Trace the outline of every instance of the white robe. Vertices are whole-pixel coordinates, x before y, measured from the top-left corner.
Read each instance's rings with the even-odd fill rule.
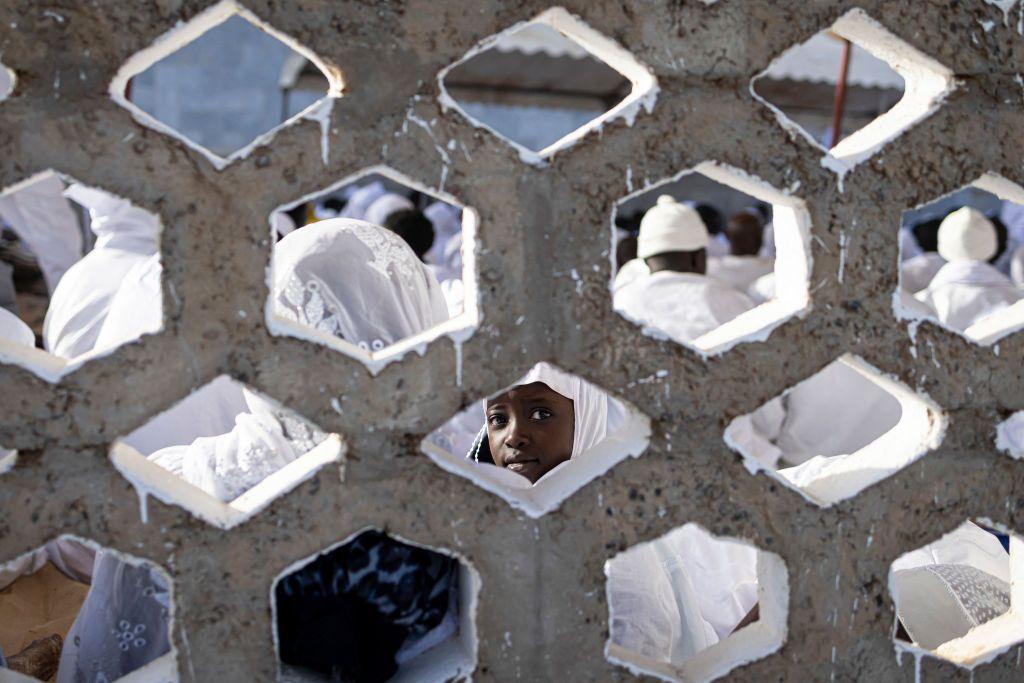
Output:
[[[757,551],[750,546],[727,539],[718,539],[694,524],[688,524],[658,539],[625,552],[607,564],[611,639],[619,646],[653,660],[678,666],[697,653],[726,638],[757,603]]]
[[[741,256],[728,255],[720,257],[708,258],[707,274],[727,284],[740,292],[746,293],[750,287],[756,280],[773,271],[774,264],[772,260],[754,256]]]
[[[35,336],[30,327],[17,316],[6,309],[0,308],[0,338],[17,344],[31,347],[35,347]]]
[[[461,209],[441,201],[435,201],[424,209],[424,214],[432,224],[434,231],[434,241],[431,247],[424,256],[425,262],[441,269],[437,274],[439,281],[461,277],[461,263],[458,271],[453,270],[451,262],[444,256],[449,243],[456,235],[460,236],[461,247],[462,213]]]
[[[956,261],[947,264],[935,275],[928,287],[917,294],[916,298],[932,307],[936,312],[938,320],[952,329],[963,331],[983,318],[1013,304],[1022,297],[1022,293],[1009,279],[987,263],[976,261]]]
[[[638,279],[616,291],[613,298],[615,310],[634,322],[661,332],[677,342],[688,343],[734,318],[754,306],[753,302],[745,295],[706,275],[668,271],[660,271]]]
[[[384,195],[387,191],[383,183],[379,181],[374,181],[355,190],[337,217],[342,218],[348,218],[358,220],[364,220],[368,209],[377,199]]]
[[[613,293],[618,291],[638,279],[649,275],[650,271],[646,263],[643,259],[635,258],[628,261],[621,266],[615,276],[612,286]]]
[[[914,294],[928,287],[933,278],[946,263],[945,259],[936,252],[924,252],[900,262],[900,286],[908,292]]]
[[[748,287],[747,294],[755,304],[760,304],[775,298],[775,273],[771,272],[760,277],[756,280]]]
[[[63,196],[64,182],[54,173],[48,171],[0,196],[0,218],[7,222],[36,258],[45,279],[49,292],[53,292],[66,271],[82,256],[83,242],[78,220],[68,200]]]

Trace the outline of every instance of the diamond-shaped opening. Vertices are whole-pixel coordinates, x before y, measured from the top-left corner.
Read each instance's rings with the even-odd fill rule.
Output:
[[[342,91],[342,73],[287,36],[280,33],[231,0],[224,0],[164,34],[151,46],[132,56],[119,70],[109,89],[114,100],[128,109],[140,123],[177,138],[203,154],[219,169],[248,154],[252,148],[270,141],[277,130],[302,118],[317,120],[325,127],[334,100]]]
[[[177,663],[170,639],[173,610],[173,585],[166,572],[155,565],[76,537],[64,535],[0,566],[0,679],[7,681],[58,681],[177,680]]]
[[[715,536],[691,522],[659,538],[623,551],[605,563],[606,589],[609,608],[609,637],[605,650],[607,659],[630,669],[635,675],[646,674],[672,681],[709,681],[724,675],[734,668],[777,652],[787,638],[788,573],[781,557],[736,539]]]
[[[651,110],[659,90],[653,74],[620,45],[595,31],[561,7],[556,7],[483,41],[457,62],[443,70],[438,76],[442,106],[456,109],[475,125],[487,129],[518,149],[523,161],[536,162],[570,146],[589,132],[616,118],[634,119],[641,107]]]
[[[900,556],[890,567],[888,585],[897,611],[892,635],[898,651],[932,655],[970,669],[993,659],[1024,640],[1024,540],[1017,534],[985,520],[967,521],[938,540]]]
[[[860,9],[852,9],[830,27],[805,42],[787,49],[751,82],[751,93],[774,110],[785,128],[794,128],[827,153],[825,158],[836,171],[843,172],[872,155],[887,143],[936,110],[955,83],[951,70],[900,39]]]
[[[46,171],[0,191],[0,359],[23,366],[53,382],[91,358],[110,353],[116,347],[163,328],[159,251],[160,219],[126,200],[52,171]]]
[[[226,376],[220,376],[113,444],[109,455],[116,468],[134,485],[140,497],[143,519],[147,519],[146,497],[150,495],[166,503],[179,505],[199,518],[220,528],[231,528],[247,520],[329,464],[343,464],[344,447],[339,435],[326,433],[294,413]]]
[[[808,308],[808,286],[811,269],[810,219],[805,202],[736,169],[709,161],[649,188],[632,193],[617,203],[613,215],[614,264],[617,270],[612,285],[614,307],[623,317],[641,326],[648,336],[676,341],[706,355],[721,353],[743,341],[762,341],[781,323]]]
[[[929,320],[982,345],[991,345],[1007,335],[1024,327],[1024,188],[1000,176],[988,172],[969,186],[903,213],[900,231],[900,276],[893,308],[899,318],[914,320]]]
[[[638,457],[647,446],[650,431],[649,420],[637,410],[583,379],[545,362],[536,365],[515,384],[481,401],[475,402],[425,438],[420,449],[443,469],[467,478],[534,518],[556,509],[562,501],[627,457]]]
[[[16,83],[16,77],[13,71],[1,63],[0,64],[0,102],[4,101],[13,91]]]
[[[276,334],[292,336],[326,345],[364,362],[373,373],[409,352],[423,353],[428,343],[444,333],[461,344],[478,324],[474,250],[478,214],[446,193],[433,190],[387,167],[376,166],[275,210],[270,219],[275,240],[266,317],[269,329]]]
[[[280,665],[279,680],[300,682],[336,680],[381,681],[446,681],[467,679],[476,666],[477,648],[475,617],[481,578],[467,560],[449,551],[413,543],[374,529],[368,529],[292,566],[275,580],[271,593],[275,643]],[[401,584],[396,583],[395,575],[401,576]]]
[[[725,443],[743,456],[747,469],[753,473],[764,470],[772,477],[820,506],[828,506],[850,497],[900,470],[939,445],[945,430],[946,418],[936,404],[854,356],[846,354],[753,412],[734,419],[725,431]]]

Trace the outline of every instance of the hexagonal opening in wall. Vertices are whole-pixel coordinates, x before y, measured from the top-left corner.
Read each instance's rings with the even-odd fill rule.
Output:
[[[109,354],[116,347],[162,329],[163,317],[159,244],[161,219],[126,200],[52,171],[46,171],[0,191],[0,360],[20,365],[53,382],[91,358]]]
[[[808,287],[811,269],[810,218],[804,201],[736,169],[709,160],[660,183],[628,195],[616,204],[613,214],[613,306],[620,315],[643,328],[644,333],[655,338],[672,340],[706,355],[721,353],[743,341],[762,341],[782,322],[807,310],[809,303]]]
[[[636,675],[646,674],[672,681],[709,681],[724,675],[736,667],[767,656],[779,649],[787,638],[788,574],[782,558],[740,540],[715,536],[691,522],[659,538],[624,550],[605,564],[606,588],[609,610],[609,637],[604,651],[608,659],[631,670]]]
[[[423,354],[428,343],[444,333],[459,343],[470,336],[479,321],[474,251],[478,213],[447,194],[429,188],[389,168],[378,165],[275,210],[270,217],[274,242],[266,318],[271,333],[296,337],[328,346],[364,362],[373,373],[412,350]]]
[[[326,127],[333,99],[340,95],[343,85],[341,73],[297,42],[261,21],[257,16],[231,0],[223,0],[161,36],[153,45],[132,56],[120,69],[109,87],[114,100],[128,109],[140,123],[177,138],[206,156],[218,169],[247,154],[254,146],[267,143],[280,128],[304,118],[316,120]]]
[[[15,681],[83,680],[98,681],[135,680],[177,681],[177,662],[169,637],[173,616],[173,585],[167,573],[155,565],[77,537],[63,535],[39,548],[0,565],[0,679]]]
[[[624,118],[632,122],[641,107],[651,110],[659,90],[652,72],[621,46],[597,32],[562,8],[556,7],[483,41],[457,62],[443,70],[438,76],[442,106],[454,108],[477,126],[487,129],[519,150],[524,161],[539,161],[567,148],[591,131],[616,118]]]
[[[727,428],[724,437],[728,446],[743,456],[746,467],[752,474],[762,471],[819,506],[826,507],[848,498],[902,469],[939,445],[944,434],[947,419],[936,404],[856,357],[846,354],[753,412],[734,419]]]
[[[295,564],[276,579],[271,591],[274,637],[279,663],[279,681],[301,682],[336,680],[411,681],[445,681],[466,679],[475,670],[477,655],[475,616],[481,578],[465,559],[446,551],[404,541],[375,529],[367,529],[340,543]]]
[[[784,127],[797,130],[826,153],[825,162],[841,173],[872,155],[887,143],[936,110],[955,84],[952,71],[893,34],[858,7],[846,13],[830,27],[801,44],[791,47],[774,60],[767,69],[751,81],[751,93],[772,109]]]
[[[636,409],[583,379],[545,362],[536,365],[513,385],[485,399],[472,404],[425,438],[421,444],[422,451],[443,469],[467,478],[533,517],[538,517],[558,507],[561,502],[624,459],[639,456],[647,446],[650,430],[649,420]]]
[[[134,485],[140,497],[143,521],[148,520],[146,496],[183,507],[200,519],[222,528],[231,528],[247,520],[329,464],[339,464],[343,473],[345,447],[338,434],[327,434],[303,418],[227,376],[220,376],[113,444],[109,455],[115,467]]]
[[[1024,540],[1017,534],[984,519],[964,523],[938,540],[900,556],[890,567],[888,582],[896,613],[893,629],[893,639],[898,652],[905,651],[915,655],[928,654],[971,669],[993,659],[1024,640]]]
[[[1024,188],[1000,176],[988,172],[969,186],[903,213],[900,228],[900,265],[898,286],[893,299],[895,313],[900,319],[929,320],[978,344],[989,345],[1024,327]]]

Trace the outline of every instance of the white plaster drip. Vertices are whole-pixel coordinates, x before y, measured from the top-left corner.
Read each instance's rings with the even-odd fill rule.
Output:
[[[840,230],[839,241],[839,261],[837,279],[841,285],[844,281],[844,274],[846,259],[846,249],[848,242],[848,236],[844,230]]]
[[[428,135],[442,161],[442,167],[438,186],[438,190],[443,192],[447,177],[451,164],[451,157],[437,138],[434,133],[432,128],[433,122],[429,123],[413,113],[413,105],[411,102],[406,114],[405,122],[411,122],[422,128]],[[408,127],[403,124],[403,131]]]
[[[327,166],[329,162],[329,138],[331,117],[336,97],[324,97],[319,100],[299,114],[304,119],[310,120],[318,123],[321,130],[321,153],[323,165]]]
[[[453,340],[453,345],[455,356],[455,365],[456,386],[462,387],[463,356],[462,353],[463,349],[461,340]]]
[[[1018,0],[983,0],[988,4],[998,8],[1002,13],[1004,26],[1009,26],[1009,22],[1010,12],[1017,3]]]
[[[59,23],[62,24],[65,22],[65,17],[51,10],[45,10],[42,12],[42,16],[54,19]]]

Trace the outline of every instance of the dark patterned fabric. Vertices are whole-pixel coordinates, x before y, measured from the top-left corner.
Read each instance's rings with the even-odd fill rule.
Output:
[[[451,591],[457,588],[456,561],[436,552],[398,542],[377,531],[367,531],[349,543],[319,558],[280,581],[276,589],[278,632],[282,662],[327,674],[337,681],[385,681],[397,671],[395,655],[406,641],[420,637],[439,625],[448,610]]]

